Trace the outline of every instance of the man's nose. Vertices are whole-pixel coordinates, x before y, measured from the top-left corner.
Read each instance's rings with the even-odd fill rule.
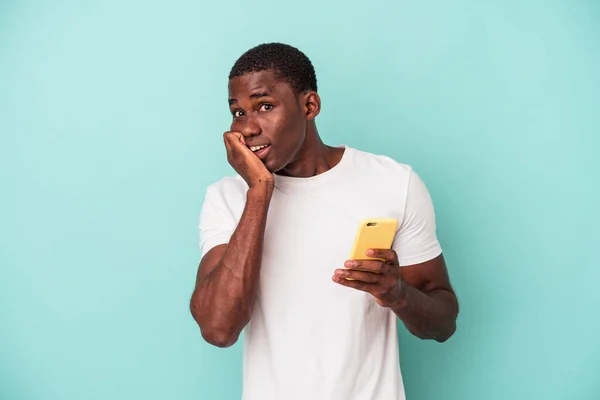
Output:
[[[247,138],[259,135],[262,131],[260,125],[253,116],[248,116],[244,122],[240,130],[243,135]]]

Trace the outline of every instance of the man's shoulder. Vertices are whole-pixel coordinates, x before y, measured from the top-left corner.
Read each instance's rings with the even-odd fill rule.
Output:
[[[390,156],[383,154],[352,148],[354,165],[358,168],[371,172],[381,173],[386,175],[390,174],[403,176],[408,178],[412,172],[413,169],[411,165],[401,162]]]

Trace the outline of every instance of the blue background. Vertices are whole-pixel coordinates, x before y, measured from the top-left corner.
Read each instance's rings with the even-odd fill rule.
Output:
[[[600,194],[600,4],[595,1],[472,0],[374,1],[355,3],[336,1],[275,2],[113,1],[6,1],[0,2],[0,222],[0,399],[239,399],[241,391],[241,344],[225,350],[206,345],[187,309],[198,261],[197,220],[206,185],[234,172],[227,163],[221,135],[229,126],[226,85],[229,69],[240,53],[261,42],[280,41],[300,47],[314,62],[324,107],[317,123],[325,141],[388,155],[413,166],[427,183],[436,206],[440,238],[462,307],[456,335],[445,344],[417,340],[400,328],[401,361],[409,400],[600,399],[600,317],[600,263],[597,256]]]

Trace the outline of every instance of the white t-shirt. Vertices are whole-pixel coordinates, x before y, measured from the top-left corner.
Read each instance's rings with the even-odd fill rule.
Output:
[[[326,172],[310,178],[298,178],[275,175],[275,187],[267,218],[258,296],[249,323],[244,329],[243,366],[243,400],[404,400],[405,396],[399,362],[397,335],[397,318],[391,310],[379,306],[370,294],[336,284],[332,279],[334,270],[343,266],[349,255],[361,219],[397,217],[399,224],[393,247],[398,255],[401,267],[431,260],[442,253],[436,234],[434,209],[426,186],[411,167],[384,156],[376,155],[344,146],[345,150],[341,162]],[[200,245],[202,256],[215,246],[228,242],[243,212],[248,186],[240,176],[224,178],[208,187],[200,218]]]

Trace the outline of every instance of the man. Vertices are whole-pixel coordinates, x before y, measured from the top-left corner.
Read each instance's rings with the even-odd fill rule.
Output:
[[[250,400],[312,400],[405,399],[397,345],[397,318],[417,337],[445,342],[455,331],[458,303],[450,283],[441,249],[436,237],[433,205],[425,185],[410,167],[383,156],[363,152],[348,146],[331,147],[323,144],[314,121],[321,109],[314,69],[308,57],[289,45],[270,43],[251,48],[237,60],[229,75],[229,105],[232,116],[231,129],[223,135],[229,162],[239,175],[222,179],[208,187],[200,216],[201,260],[190,308],[205,341],[220,347],[232,346],[244,329],[243,399]],[[366,255],[386,261],[347,261],[357,229],[362,218],[397,217],[399,224],[392,249],[374,249]]]

